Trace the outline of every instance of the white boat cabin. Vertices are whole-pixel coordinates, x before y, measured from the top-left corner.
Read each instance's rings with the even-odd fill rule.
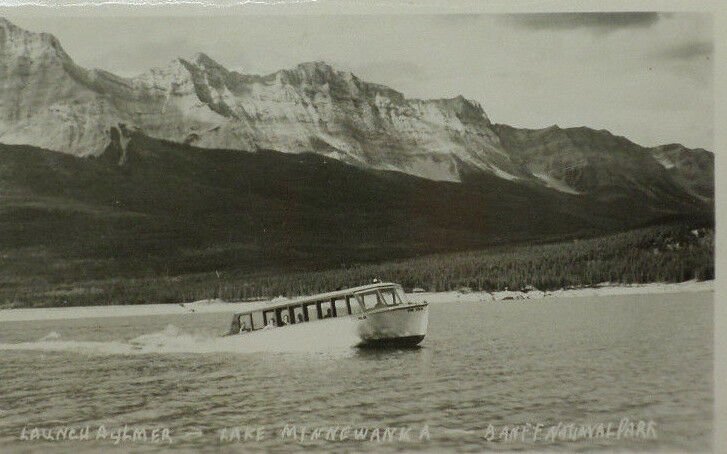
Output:
[[[378,283],[315,295],[283,303],[279,303],[262,308],[234,314],[229,334],[234,334],[310,322],[330,318],[345,317],[404,304],[408,304],[403,289],[399,284],[391,283]]]

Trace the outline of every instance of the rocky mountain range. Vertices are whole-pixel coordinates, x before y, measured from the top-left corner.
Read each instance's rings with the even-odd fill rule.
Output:
[[[176,277],[216,271],[279,276],[287,272],[307,272],[436,253],[583,239],[650,225],[679,222],[697,230],[714,224],[714,159],[711,152],[673,144],[648,149],[603,130],[552,127],[534,130],[493,123],[478,103],[464,98],[426,100],[410,99],[390,88],[367,82],[317,61],[263,76],[231,72],[204,54],[176,60],[130,79],[78,66],[52,35],[26,31],[0,18],[0,286],[8,299],[22,298],[23,292],[50,292],[41,298],[55,299],[57,286],[72,294],[80,287],[95,290],[99,281],[113,281],[112,300],[155,278],[176,289]],[[584,266],[597,267],[600,257],[583,256]]]
[[[460,96],[450,99],[412,100],[393,89],[361,80],[352,73],[337,70],[322,62],[311,62],[263,76],[230,71],[202,52],[189,59],[181,58],[132,78],[120,77],[99,69],[89,70],[76,65],[54,36],[25,30],[0,17],[0,143],[28,145],[81,157],[100,156],[114,140],[121,148],[120,165],[126,160],[126,144],[134,134],[202,148],[253,151],[268,149],[288,153],[312,152],[359,167],[402,172],[431,180],[461,182],[472,175],[487,174],[518,183],[544,187],[570,194],[589,194],[607,198],[638,192],[665,206],[674,198],[696,204],[709,203],[713,196],[713,154],[702,149],[691,150],[676,144],[647,149],[606,131],[585,128],[526,130],[492,123],[479,103]]]

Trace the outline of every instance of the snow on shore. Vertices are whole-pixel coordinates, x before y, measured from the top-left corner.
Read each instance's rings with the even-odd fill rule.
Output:
[[[479,302],[496,301],[505,302],[523,300],[534,300],[546,298],[561,298],[584,297],[674,293],[709,291],[714,290],[714,281],[692,281],[677,283],[657,283],[625,285],[621,284],[615,285],[608,283],[600,284],[594,287],[566,289],[561,289],[553,291],[543,291],[537,290],[526,291],[470,292],[455,291],[445,292],[431,292],[408,294],[410,301],[426,301],[430,303],[442,303],[456,301],[460,302],[469,301]]]
[[[426,301],[435,304],[450,302],[501,302],[505,303],[546,298],[592,297],[597,296],[675,293],[709,291],[714,290],[714,281],[688,281],[680,283],[660,283],[625,285],[613,285],[606,283],[593,287],[547,291],[534,290],[528,291],[470,292],[464,291],[409,293],[408,298],[414,302]],[[231,303],[216,299],[181,304],[110,305],[104,306],[38,308],[29,308],[0,310],[0,322],[9,321],[48,320],[107,317],[209,313],[228,313],[262,307],[270,303],[270,301],[244,302]],[[283,301],[287,298],[280,297],[271,300],[275,302]]]

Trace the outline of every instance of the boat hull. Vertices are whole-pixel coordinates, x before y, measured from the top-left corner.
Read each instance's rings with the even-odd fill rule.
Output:
[[[400,348],[413,348],[418,346],[418,344],[422,342],[426,335],[414,335],[412,336],[408,336],[388,338],[372,339],[368,339],[358,344],[357,347],[367,349],[377,349]]]
[[[358,334],[360,341],[357,346],[367,348],[383,348],[412,347],[418,345],[425,337],[428,326],[428,306],[425,302],[421,304],[413,304],[391,307],[365,313],[358,316],[359,323]]]

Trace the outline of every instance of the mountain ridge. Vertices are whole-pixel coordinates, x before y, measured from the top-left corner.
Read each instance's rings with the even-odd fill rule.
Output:
[[[672,145],[646,148],[606,131],[587,128],[559,128],[527,129],[493,124],[479,102],[461,97],[438,99],[409,99],[397,90],[378,84],[363,81],[351,72],[341,71],[322,61],[308,62],[265,75],[249,75],[229,70],[203,52],[187,58],[178,57],[162,67],[156,67],[134,77],[121,77],[100,69],[86,69],[76,65],[53,35],[27,31],[0,17],[0,113],[0,143],[26,144],[79,156],[100,156],[116,136],[123,144],[132,130],[154,138],[206,148],[248,151],[267,149],[290,153],[313,152],[357,166],[383,170],[393,170],[434,180],[461,182],[464,176],[478,172],[575,195],[587,193],[610,197],[635,193],[651,195],[655,200],[681,190],[698,203],[710,203],[713,197],[713,154]]]

